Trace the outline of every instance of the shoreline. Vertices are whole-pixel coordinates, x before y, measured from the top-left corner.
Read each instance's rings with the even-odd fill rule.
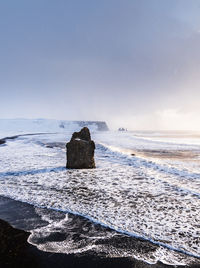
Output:
[[[152,266],[136,260],[133,261],[129,258],[103,258],[93,255],[80,256],[72,254],[70,255],[59,253],[44,252],[38,249],[34,246],[28,243],[27,240],[30,234],[31,233],[18,229],[14,228],[8,223],[0,219],[0,265],[3,265],[3,267],[14,267],[18,266],[22,268],[27,266],[36,268],[39,267],[46,267],[50,268],[67,267],[73,268],[80,267],[117,267],[134,267],[131,265],[138,265],[135,267],[168,267],[163,265],[159,266],[158,264]]]
[[[54,253],[41,251],[34,246],[28,243],[27,240],[30,234],[31,233],[18,229],[14,228],[9,224],[6,221],[0,220],[0,267],[16,267],[18,266],[22,268],[28,267],[41,268],[46,267],[51,268],[68,267],[66,268],[87,267],[132,267],[131,264],[132,262],[128,259],[121,258],[117,259],[105,258],[100,258],[90,255],[86,256],[66,255],[68,254]]]
[[[0,139],[0,145],[4,144],[8,141],[6,140],[13,140],[19,138],[17,137],[30,136],[40,135],[53,134],[57,134],[55,133],[29,133],[27,134],[20,134],[12,136],[5,137]]]
[[[55,268],[63,267],[72,268],[85,267],[90,268],[94,267],[123,268],[135,267],[140,268],[149,268],[186,267],[190,266],[175,266],[165,265],[161,263],[153,264],[148,264],[142,261],[127,257],[128,258],[115,258],[99,257],[91,254],[83,255],[85,256],[72,254],[69,255],[61,253],[57,253],[45,252],[38,249],[34,246],[28,243],[27,240],[30,234],[31,233],[18,229],[14,228],[8,223],[6,221],[0,220],[0,263],[1,267],[16,267],[18,266],[22,268],[28,267],[41,268]],[[200,267],[197,265],[192,265],[191,268],[195,268]]]
[[[109,257],[96,255],[97,253],[90,251],[86,253],[78,254],[53,253],[40,250],[35,246],[31,244],[27,241],[31,233],[28,231],[24,231],[32,228],[31,224],[37,224],[40,226],[45,223],[37,220],[39,219],[30,216],[33,214],[34,206],[23,204],[19,201],[12,200],[12,199],[0,196],[0,220],[0,245],[0,267],[16,267],[18,266],[22,268],[28,267],[41,268],[81,268],[79,267],[88,268],[105,268],[171,268],[199,268],[200,264],[195,264],[187,266],[166,265],[160,262],[153,264],[149,264],[141,260],[138,260],[132,257]],[[147,243],[142,244],[138,244],[139,240],[140,239],[135,239],[135,244],[139,245],[139,247],[144,247]]]

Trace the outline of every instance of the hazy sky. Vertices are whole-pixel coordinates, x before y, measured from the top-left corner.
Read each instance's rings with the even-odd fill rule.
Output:
[[[0,118],[14,118],[18,117],[31,118],[48,118],[82,120],[106,120],[111,128],[124,126],[130,129],[200,129],[200,0],[51,0],[0,0]]]

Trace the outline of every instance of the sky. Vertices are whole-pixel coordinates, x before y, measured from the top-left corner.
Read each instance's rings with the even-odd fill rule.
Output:
[[[75,120],[105,120],[111,128],[126,127],[133,130],[200,130],[200,15],[200,0],[84,0],[0,0],[0,118],[45,118]]]

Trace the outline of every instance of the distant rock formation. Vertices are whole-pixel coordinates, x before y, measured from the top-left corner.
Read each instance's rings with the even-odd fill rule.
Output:
[[[62,121],[59,126],[61,128],[65,128],[64,123]]]
[[[106,122],[102,121],[78,121],[78,123],[80,127],[89,126],[95,125],[97,126],[97,130],[100,131],[107,131],[109,130],[107,125]]]
[[[84,126],[90,127],[95,126],[97,127],[97,131],[108,131],[109,129],[105,121],[73,121],[73,122],[78,124],[81,127],[86,127]]]
[[[90,129],[94,129],[98,131],[108,131],[109,129],[105,121],[62,121],[61,123],[60,121],[59,127],[61,128],[65,128],[67,129],[69,127],[69,123],[77,125],[80,127],[90,127]]]
[[[127,131],[127,129],[122,127],[117,130],[119,131],[124,131],[122,132]]]
[[[82,128],[80,132],[74,132],[70,141],[66,144],[67,154],[67,162],[66,167],[69,168],[81,169],[88,168],[95,168],[94,153],[95,147],[95,143],[91,139],[89,128],[85,127],[83,128]]]
[[[109,130],[107,125],[106,122],[102,121],[83,121],[65,120],[43,119],[0,119],[0,132],[1,134],[6,132],[26,134],[29,133],[47,133],[58,132],[67,130],[68,131],[76,131],[84,127],[88,127],[90,130],[95,131],[105,131]]]

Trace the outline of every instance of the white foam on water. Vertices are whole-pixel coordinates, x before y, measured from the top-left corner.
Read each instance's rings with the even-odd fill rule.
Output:
[[[142,237],[161,246],[156,251],[145,255],[129,249],[123,253],[110,248],[110,255],[117,256],[133,256],[153,264],[158,260],[170,264],[184,264],[188,261],[180,254],[168,249],[173,249],[193,256],[200,257],[200,215],[199,211],[200,205],[200,174],[197,169],[189,167],[185,168],[181,159],[178,164],[165,159],[158,160],[135,156],[131,156],[127,149],[157,149],[200,151],[199,145],[161,143],[138,138],[129,133],[94,133],[94,137],[97,142],[96,157],[97,168],[92,170],[65,170],[65,151],[59,148],[48,148],[40,145],[49,142],[66,140],[65,135],[26,137],[20,138],[14,141],[8,141],[6,146],[0,146],[0,194],[14,199],[44,207],[66,212],[70,212],[86,217],[91,220],[123,233],[137,237]],[[69,245],[66,241],[57,243],[53,241],[47,245],[43,244],[41,248],[54,252],[82,252],[84,247],[87,250],[95,249],[100,252],[103,248],[90,244],[78,247],[72,247],[73,240],[69,240]],[[51,232],[60,225],[65,224],[68,220],[67,215],[64,220],[56,222],[51,220],[47,226],[46,233]],[[41,229],[37,232],[41,234]]]

